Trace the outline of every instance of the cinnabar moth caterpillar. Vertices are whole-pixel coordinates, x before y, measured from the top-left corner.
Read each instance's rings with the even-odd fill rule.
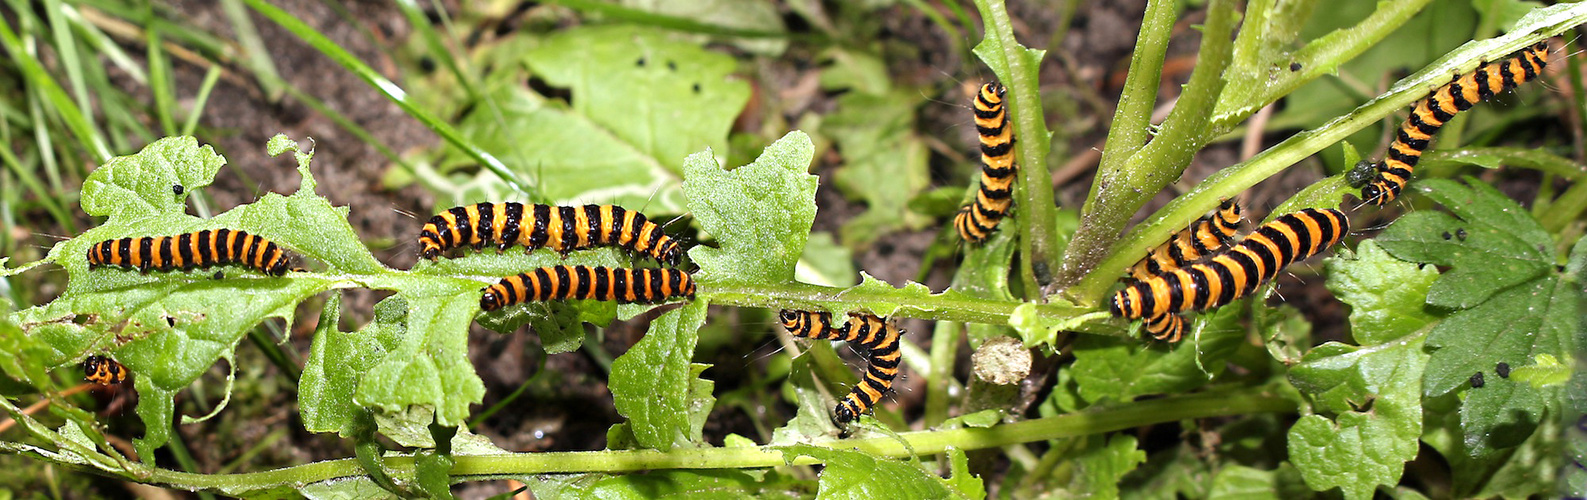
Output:
[[[503,277],[500,282],[484,289],[480,304],[482,310],[491,311],[528,301],[566,300],[570,299],[614,301],[621,303],[655,303],[678,297],[693,299],[695,295],[695,285],[689,273],[675,269],[593,267],[580,265],[560,265],[540,268],[513,276]]]
[[[272,276],[281,276],[289,269],[289,254],[273,242],[243,231],[224,229],[205,230],[173,236],[135,237],[101,241],[90,247],[86,254],[91,268],[101,266],[115,266],[138,269],[142,271],[202,268],[233,263],[238,263]]]
[[[876,402],[891,390],[892,384],[898,373],[901,360],[899,343],[902,332],[883,318],[867,314],[851,313],[847,323],[841,327],[833,327],[831,313],[784,310],[779,315],[783,326],[794,336],[835,341],[841,340],[856,344],[867,350],[867,369],[861,380],[834,409],[834,420],[840,424],[856,420],[859,416],[870,412]]]
[[[1261,285],[1275,278],[1284,267],[1314,255],[1339,242],[1349,231],[1349,222],[1341,211],[1330,209],[1307,209],[1281,216],[1257,229],[1238,243],[1212,255],[1206,260],[1131,283],[1115,294],[1110,305],[1111,314],[1129,319],[1150,318],[1149,323],[1159,324],[1153,334],[1157,338],[1178,338],[1184,322],[1162,317],[1185,311],[1206,309],[1223,305],[1254,292]]]
[[[1380,206],[1394,200],[1407,184],[1422,154],[1427,148],[1434,134],[1458,113],[1499,93],[1510,90],[1539,76],[1547,64],[1547,43],[1540,42],[1505,60],[1486,64],[1469,74],[1462,75],[1439,89],[1415,107],[1408,120],[1402,124],[1383,161],[1376,164],[1376,175],[1369,184],[1362,188],[1361,197],[1365,202]]]
[[[1181,338],[1184,327],[1185,317],[1175,313],[1167,313],[1145,318],[1144,325],[1147,332],[1155,339],[1171,343],[1178,342]]]
[[[1167,241],[1152,249],[1147,256],[1130,269],[1130,275],[1138,280],[1192,263],[1225,247],[1235,236],[1243,219],[1241,208],[1233,198],[1222,201],[1216,212],[1203,217],[1187,228],[1176,233]]]
[[[1012,203],[1012,185],[1018,167],[1014,161],[1013,148],[1014,138],[1004,105],[1006,88],[996,82],[983,84],[977,95],[974,104],[974,118],[980,141],[980,155],[983,168],[978,193],[972,203],[960,209],[955,218],[954,225],[961,238],[972,243],[984,242],[1006,215]]]
[[[424,225],[418,238],[421,258],[435,260],[445,251],[464,246],[471,246],[477,250],[494,245],[501,251],[518,244],[531,250],[547,247],[563,253],[600,246],[618,246],[633,252],[645,254],[665,264],[677,265],[683,254],[676,240],[665,235],[659,226],[648,221],[643,214],[612,205],[554,206],[539,204],[526,205],[514,202],[494,203],[486,202],[452,208],[433,217]]]
[[[111,358],[105,356],[91,355],[82,362],[81,366],[85,374],[85,380],[102,386],[119,385],[128,378],[129,372],[123,365]]]

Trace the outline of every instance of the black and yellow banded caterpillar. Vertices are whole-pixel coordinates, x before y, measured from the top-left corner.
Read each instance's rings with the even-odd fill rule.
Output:
[[[613,205],[555,206],[540,204],[527,205],[514,202],[495,203],[486,202],[449,209],[433,217],[424,225],[418,238],[421,257],[434,260],[446,251],[463,246],[472,246],[476,251],[492,245],[502,251],[514,245],[521,245],[531,250],[546,247],[563,253],[600,246],[618,246],[630,251],[643,254],[668,265],[677,265],[682,258],[682,251],[676,240],[665,235],[660,226],[651,222],[642,214]]]
[[[264,238],[241,231],[224,229],[205,230],[173,236],[133,237],[101,241],[90,247],[86,254],[90,267],[113,266],[138,269],[142,271],[201,268],[236,263],[255,269],[272,276],[281,276],[289,269],[289,254],[276,244]]]
[[[1186,228],[1172,235],[1169,240],[1152,249],[1149,254],[1130,269],[1132,279],[1141,280],[1168,270],[1185,266],[1222,249],[1232,241],[1244,219],[1241,212],[1241,208],[1233,198],[1222,201],[1215,212],[1199,219]]]
[[[1281,216],[1257,229],[1238,243],[1212,255],[1203,262],[1175,269],[1131,283],[1114,295],[1110,306],[1111,314],[1133,320],[1147,317],[1148,331],[1160,339],[1179,339],[1184,319],[1167,317],[1181,312],[1218,307],[1254,292],[1259,286],[1275,278],[1282,269],[1295,262],[1310,257],[1339,242],[1349,231],[1349,221],[1342,212],[1332,209],[1307,209]]]
[[[1540,42],[1505,60],[1486,64],[1471,73],[1459,76],[1416,105],[1410,116],[1400,127],[1383,161],[1376,164],[1376,176],[1360,191],[1363,202],[1381,206],[1394,200],[1407,184],[1423,152],[1439,129],[1457,114],[1499,93],[1510,90],[1539,76],[1547,64],[1547,43]]]
[[[875,404],[891,390],[892,384],[898,373],[901,360],[899,345],[902,332],[883,318],[868,314],[851,313],[847,322],[841,327],[833,326],[830,313],[787,310],[782,310],[779,315],[782,325],[793,335],[797,337],[837,341],[846,341],[860,346],[867,350],[867,369],[863,377],[834,409],[834,420],[840,424],[856,420],[859,416],[870,412]]]
[[[504,277],[498,283],[485,288],[479,304],[484,311],[491,311],[528,301],[571,300],[569,299],[613,301],[621,303],[655,303],[678,297],[693,299],[695,295],[695,285],[691,276],[686,272],[675,269],[593,267],[580,265],[559,265],[540,268],[513,276]]]
[[[86,381],[103,386],[117,385],[122,383],[129,377],[129,371],[120,363],[109,357],[97,355],[93,355],[86,358],[81,365],[84,372]]]
[[[954,225],[961,238],[972,243],[985,242],[1008,212],[1012,203],[1012,185],[1018,167],[1014,161],[1013,148],[1014,139],[1004,104],[1006,88],[998,83],[985,83],[980,89],[974,102],[974,118],[980,141],[980,152],[982,171],[979,189],[973,202],[960,210],[955,217]]]

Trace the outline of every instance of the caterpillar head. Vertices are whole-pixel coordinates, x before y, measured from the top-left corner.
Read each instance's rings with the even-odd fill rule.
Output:
[[[493,311],[501,308],[505,306],[503,302],[503,295],[499,290],[499,285],[493,285],[484,289],[480,303],[482,311]]]
[[[842,401],[835,407],[833,420],[835,424],[841,426],[858,419],[858,415],[847,401]]]

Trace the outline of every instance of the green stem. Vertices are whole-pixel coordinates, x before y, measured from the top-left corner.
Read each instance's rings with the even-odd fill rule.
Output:
[[[1556,198],[1554,202],[1542,216],[1539,221],[1545,230],[1553,234],[1557,233],[1579,217],[1587,207],[1587,182],[1578,181]]]
[[[708,296],[711,304],[774,309],[827,310],[851,310],[868,309],[877,304],[898,305],[893,311],[870,311],[888,316],[943,321],[1008,325],[1015,309],[1027,303],[972,297],[953,292],[931,295],[915,295],[905,291],[877,289],[866,287],[839,288],[800,283],[765,285],[701,282],[699,286],[701,296]],[[1092,310],[1062,303],[1034,304],[1036,317],[1055,322],[1067,321]],[[1120,322],[1104,320],[1084,322],[1072,331],[1099,335],[1124,336],[1125,330]]]
[[[858,450],[868,454],[900,458],[939,454],[947,449],[974,450],[1102,433],[1181,420],[1268,413],[1288,413],[1296,411],[1295,402],[1279,396],[1248,393],[1210,393],[1128,403],[1119,407],[1044,418],[985,428],[967,428],[900,433],[899,438],[886,437],[856,440],[833,440],[810,443],[819,446]],[[774,467],[786,464],[782,450],[773,447],[679,449],[667,452],[641,450],[532,453],[478,456],[454,456],[456,463],[451,472],[456,477],[596,472],[612,473],[664,469],[716,469]],[[360,475],[362,471],[355,459],[340,459],[254,473],[205,475],[158,469],[149,473],[147,481],[183,488],[201,488],[236,494]],[[414,468],[412,456],[386,456],[384,466],[400,476],[411,476]],[[800,457],[794,464],[820,463],[809,457]]]
[[[934,325],[930,355],[932,372],[927,375],[925,406],[923,421],[926,426],[938,425],[947,418],[950,404],[949,397],[949,386],[953,381],[954,366],[959,342],[959,334],[963,329],[963,325],[955,322],[939,321]]]
[[[1449,80],[1449,72],[1424,70],[1395,85],[1391,91],[1315,129],[1299,133],[1242,163],[1220,170],[1137,226],[1122,238],[1099,264],[1067,292],[1076,304],[1097,304],[1123,271],[1146,253],[1149,248],[1163,241],[1172,233],[1218,204],[1220,199],[1232,197],[1273,175],[1426,96]],[[1459,72],[1472,70],[1482,62],[1508,54],[1574,26],[1587,22],[1587,4],[1571,4],[1568,18],[1549,27],[1518,31],[1459,51],[1437,68],[1454,68]],[[1071,244],[1070,257],[1086,253]],[[1075,242],[1079,243],[1081,235],[1077,233]]]
[[[977,0],[976,4],[983,17],[985,37],[977,52],[994,70],[1002,69],[998,76],[1006,84],[1010,122],[1014,129],[1016,157],[1021,166],[1015,188],[1016,224],[1022,237],[1020,243],[1019,275],[1024,283],[1022,288],[1027,300],[1038,300],[1042,296],[1038,280],[1046,281],[1057,263],[1055,227],[1056,208],[1050,183],[1051,176],[1046,163],[1051,141],[1051,133],[1046,127],[1039,92],[1039,68],[1044,51],[1025,48],[1014,38],[1012,22],[1002,1]]]
[[[1152,0],[1148,4],[1119,103],[1106,139],[1106,144],[1091,191],[1084,206],[1079,226],[1070,243],[1058,272],[1055,283],[1059,288],[1067,288],[1079,282],[1093,267],[1087,263],[1106,249],[1116,237],[1120,223],[1112,223],[1113,229],[1107,231],[1108,221],[1128,220],[1138,207],[1141,200],[1156,193],[1150,184],[1165,185],[1170,179],[1153,181],[1154,172],[1127,162],[1146,144],[1150,117],[1155,104],[1162,66],[1175,21],[1176,1]]]

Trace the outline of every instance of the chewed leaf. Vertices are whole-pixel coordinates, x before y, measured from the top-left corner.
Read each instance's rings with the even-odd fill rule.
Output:
[[[701,409],[707,414],[714,401],[710,393],[712,383],[699,380],[697,366],[689,363],[698,339],[698,329],[705,322],[705,302],[695,302],[666,313],[654,320],[644,338],[612,363],[610,386],[618,412],[629,418],[633,434],[641,446],[665,451],[678,447],[696,446],[701,440],[703,425]]]
[[[979,491],[964,486],[962,481],[950,482],[911,463],[882,458],[875,458],[860,452],[804,445],[784,447],[784,459],[790,462],[800,456],[809,456],[823,462],[825,466],[821,473],[817,497],[827,499],[922,498],[970,498]],[[959,488],[972,490],[967,492]]]
[[[164,138],[147,146],[137,154],[113,158],[90,173],[82,189],[82,204],[84,211],[91,215],[125,219],[182,213],[186,196],[193,189],[209,185],[220,168],[227,161],[208,146],[199,147],[196,138],[185,136]],[[176,193],[172,186],[183,186],[182,193]]]
[[[1342,301],[1351,306],[1350,319],[1353,336],[1358,343],[1365,345],[1384,343],[1421,329],[1437,319],[1423,308],[1429,288],[1439,275],[1434,266],[1420,266],[1389,257],[1373,240],[1366,240],[1359,245],[1354,256],[1339,257],[1327,260],[1328,272],[1327,286]]]
[[[705,230],[717,239],[721,248],[697,246],[688,253],[701,269],[697,277],[701,282],[744,283],[779,283],[791,280],[814,221],[817,178],[807,173],[815,150],[810,138],[801,132],[794,131],[770,145],[754,163],[724,171],[709,151],[693,154],[686,160],[684,190],[689,200],[689,208]]]
[[[1303,416],[1289,431],[1289,455],[1310,487],[1319,491],[1340,487],[1346,498],[1369,499],[1378,486],[1398,484],[1406,463],[1417,456],[1418,439],[1422,432],[1421,375],[1429,357],[1422,350],[1424,337],[1412,334],[1388,343],[1360,349],[1337,343],[1325,344],[1308,353],[1302,363],[1291,370],[1290,378],[1297,388],[1314,396],[1321,408],[1337,415],[1332,418],[1317,414]]]
[[[469,414],[469,405],[481,403],[485,389],[467,355],[467,332],[478,308],[479,292],[470,282],[449,287],[439,285],[423,290],[408,289],[399,293],[407,304],[405,330],[386,356],[364,374],[354,400],[364,407],[377,408],[386,413],[399,413],[411,406],[422,406],[434,408],[436,422],[444,426],[463,425]]]

